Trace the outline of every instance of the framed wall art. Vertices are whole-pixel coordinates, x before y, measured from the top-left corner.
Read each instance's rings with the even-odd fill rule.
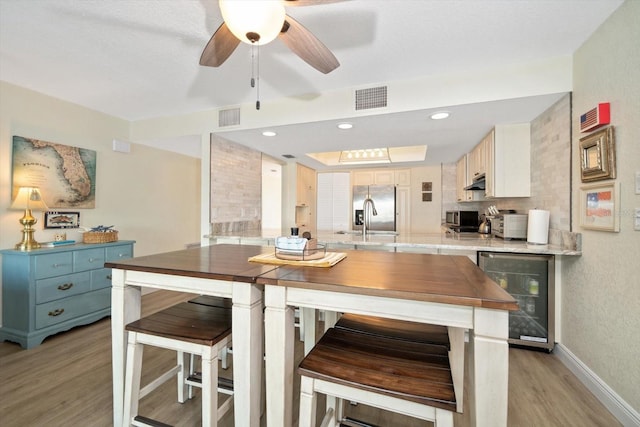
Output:
[[[79,221],[80,213],[78,212],[69,212],[49,211],[44,212],[44,229],[49,229],[79,228],[80,224],[80,219]]]
[[[12,155],[12,196],[15,197],[20,187],[38,187],[41,191],[45,202],[50,208],[59,209],[95,209],[96,169],[96,151],[37,139],[13,136]]]
[[[620,212],[619,191],[620,183],[610,182],[611,183],[597,184],[581,187],[580,202],[580,223],[581,227],[588,229],[615,232],[619,232],[619,218]]]
[[[614,134],[613,127],[610,126],[580,139],[581,171],[581,176],[582,182],[589,182],[616,178],[615,151]]]

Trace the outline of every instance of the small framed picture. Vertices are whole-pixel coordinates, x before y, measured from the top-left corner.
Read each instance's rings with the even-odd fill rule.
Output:
[[[71,212],[49,211],[44,212],[44,229],[56,229],[75,228],[79,228],[80,224],[80,219],[79,221],[80,213],[78,212]]]
[[[620,204],[619,197],[619,190],[620,184],[612,182],[611,183],[590,185],[581,188],[580,207],[580,224],[583,228],[602,231],[619,232],[619,217],[620,213],[619,208]]]
[[[613,127],[610,126],[580,139],[581,171],[581,176],[582,182],[588,182],[608,179],[612,179],[616,177],[615,153],[615,148]]]

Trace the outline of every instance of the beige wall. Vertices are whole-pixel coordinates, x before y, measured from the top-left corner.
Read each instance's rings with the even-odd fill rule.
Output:
[[[442,181],[442,173],[441,166],[428,166],[411,168],[411,190],[410,197],[411,233],[439,233],[441,230],[442,194],[443,190]],[[432,202],[426,202],[422,201],[422,182],[432,182]]]
[[[80,209],[81,226],[115,225],[121,240],[136,240],[135,255],[143,255],[180,249],[187,243],[200,241],[200,159],[189,157],[133,143],[129,154],[112,151],[112,139],[129,140],[129,123],[125,121],[19,87],[0,82],[0,249],[12,248],[21,238],[19,219],[20,212],[8,210],[10,203],[12,136],[17,135],[90,149],[97,151],[96,209]],[[35,235],[38,241],[53,240],[53,231],[42,229],[41,217]],[[68,229],[66,237],[78,240],[82,236]]]
[[[609,18],[574,55],[573,134],[573,212],[572,219],[574,230],[583,234],[583,256],[576,259],[568,260],[563,264],[562,333],[564,345],[610,387],[638,412],[640,408],[640,288],[640,231],[633,231],[633,208],[640,208],[640,196],[634,193],[634,174],[640,170],[640,63],[640,1],[628,0]],[[579,172],[579,137],[579,115],[594,107],[598,102],[611,102],[612,124],[615,128],[617,171],[617,180],[621,186],[620,233],[585,230],[579,226],[579,191],[581,184]]]

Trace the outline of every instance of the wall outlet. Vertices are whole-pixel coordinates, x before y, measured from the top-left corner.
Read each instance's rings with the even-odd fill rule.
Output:
[[[634,230],[639,231],[640,231],[640,208],[635,208],[634,228]]]
[[[635,194],[640,194],[640,171],[637,171],[635,174]]]

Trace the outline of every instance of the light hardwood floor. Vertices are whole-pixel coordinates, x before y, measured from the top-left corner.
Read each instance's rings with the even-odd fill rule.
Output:
[[[110,320],[104,319],[98,322],[47,338],[42,345],[30,350],[23,350],[15,343],[0,343],[0,423],[3,427],[48,426],[112,426],[112,414]],[[554,355],[521,349],[510,349],[509,409],[508,421],[509,427],[554,426],[599,426],[608,427],[621,425]],[[200,426],[200,405],[198,396],[184,404],[177,403],[175,382],[170,381],[141,402],[141,413],[177,426]],[[358,405],[349,407],[347,412],[356,418],[381,426],[395,426],[410,427],[430,424]],[[174,352],[146,347],[143,366],[143,384],[150,374],[168,368],[175,360]],[[187,299],[192,295],[160,291],[143,296],[143,315]],[[468,411],[465,404],[465,414],[456,414],[454,421],[456,427],[469,427]],[[228,415],[222,421],[221,427],[233,427],[233,415]],[[296,344],[296,355],[299,361],[302,355],[302,344]],[[297,413],[297,396],[293,410]],[[230,369],[223,375],[231,375]],[[294,397],[299,393],[296,387]]]

